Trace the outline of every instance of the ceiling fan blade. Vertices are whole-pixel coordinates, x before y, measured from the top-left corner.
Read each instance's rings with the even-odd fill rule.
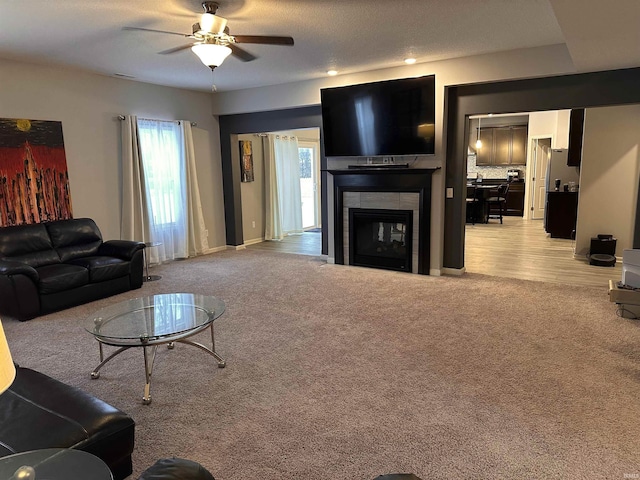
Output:
[[[233,55],[241,60],[245,62],[248,62],[256,59],[257,57],[248,52],[234,44],[229,44],[229,49],[230,47],[232,51],[232,55]]]
[[[182,37],[186,37],[188,38],[192,36],[192,35],[175,32],[160,30],[152,29],[137,27],[123,27],[123,30],[143,31],[150,32],[177,35]]]
[[[168,54],[177,53],[177,52],[191,48],[194,44],[187,44],[158,52],[160,54]]]
[[[270,36],[248,35],[233,35],[237,43],[267,44],[270,45],[286,45],[290,46],[294,45],[294,41],[292,37],[284,36]]]

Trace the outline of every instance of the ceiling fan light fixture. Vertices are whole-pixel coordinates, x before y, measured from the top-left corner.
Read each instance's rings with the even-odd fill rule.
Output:
[[[192,46],[190,50],[199,57],[203,64],[213,69],[221,65],[226,58],[231,54],[232,50],[228,46],[209,43],[199,43]]]

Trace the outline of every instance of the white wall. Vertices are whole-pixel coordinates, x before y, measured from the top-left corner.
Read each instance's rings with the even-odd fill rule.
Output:
[[[616,255],[621,257],[623,249],[632,248],[638,190],[638,180],[640,172],[640,105],[593,108],[586,109],[579,195],[578,217],[576,231],[576,254],[581,255],[588,253],[590,246],[590,239],[598,234],[613,234],[617,241]]]
[[[91,217],[96,221],[106,239],[120,239],[121,181],[120,142],[121,123],[116,117],[121,114],[134,114],[142,117],[172,120],[182,119],[198,123],[193,132],[202,204],[210,247],[225,246],[225,238],[219,132],[217,119],[211,115],[211,94],[158,86],[50,66],[41,66],[0,59],[0,111],[3,118],[20,118],[61,121],[64,139],[74,217]]]
[[[533,139],[551,137],[551,149],[562,148],[567,148],[568,144],[570,110],[559,110],[553,111],[530,112],[529,117],[529,122],[527,152],[527,157],[526,178],[531,179],[535,177],[534,167],[532,159],[533,152],[532,145]],[[532,181],[526,183],[525,192],[525,213],[524,218],[531,218],[531,212],[530,208],[533,203],[532,198],[535,186]],[[540,181],[545,182],[544,177]]]

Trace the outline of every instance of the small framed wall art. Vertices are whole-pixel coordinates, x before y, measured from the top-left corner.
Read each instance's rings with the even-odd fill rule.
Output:
[[[241,172],[241,182],[253,182],[254,180],[253,154],[252,149],[252,142],[247,140],[240,140],[239,143],[240,150]]]

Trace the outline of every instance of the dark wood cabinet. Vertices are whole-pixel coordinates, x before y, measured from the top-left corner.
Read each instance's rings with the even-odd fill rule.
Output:
[[[547,193],[547,199],[545,213],[545,230],[553,238],[562,238],[569,239],[573,238],[577,219],[578,192],[571,192],[553,191]]]
[[[570,115],[568,152],[567,163],[568,166],[579,167],[581,163],[584,124],[584,117],[585,113],[584,109],[572,109]]]
[[[506,200],[506,215],[511,216],[524,216],[525,182],[513,182],[509,184],[509,188]]]
[[[526,165],[527,125],[516,126],[492,127],[480,128],[480,138],[483,146],[479,149],[472,148],[476,151],[476,166],[495,166]]]
[[[475,138],[473,141],[473,147],[476,152],[476,165],[482,166],[483,165],[493,165],[494,149],[493,150],[494,140],[494,131],[490,128],[483,129],[480,129],[479,137],[482,143],[482,148],[475,148]]]

